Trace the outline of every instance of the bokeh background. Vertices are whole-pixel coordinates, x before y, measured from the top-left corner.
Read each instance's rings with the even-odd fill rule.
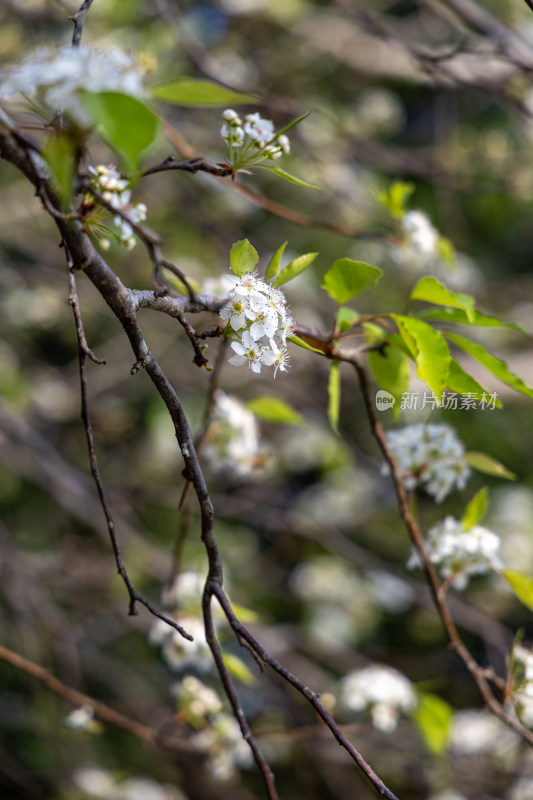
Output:
[[[282,165],[323,190],[304,189],[259,172],[241,179],[261,194],[318,220],[314,227],[299,227],[256,206],[208,175],[169,173],[148,177],[134,191],[148,206],[148,224],[164,237],[164,254],[199,283],[227,272],[229,247],[247,237],[261,254],[261,268],[286,239],[288,256],[318,251],[314,265],[286,289],[296,322],[321,332],[331,331],[335,306],[320,288],[321,276],[335,259],[346,256],[380,266],[385,274],[378,288],[353,306],[362,312],[403,311],[410,289],[422,274],[434,274],[456,290],[473,293],[481,310],[520,324],[526,333],[480,329],[481,340],[532,385],[533,95],[530,73],[442,2],[310,2],[306,0],[222,0],[216,3],[95,0],[84,30],[84,44],[129,49],[151,64],[150,84],[183,76],[207,77],[261,96],[260,112],[279,127],[309,110],[312,114],[291,133],[292,153]],[[205,456],[229,592],[267,649],[335,706],[342,676],[375,662],[388,664],[456,709],[449,744],[440,756],[433,755],[411,719],[402,719],[394,733],[376,731],[368,718],[335,711],[357,747],[402,800],[525,800],[533,796],[533,760],[528,748],[486,715],[471,680],[448,646],[419,573],[405,570],[410,547],[365,416],[355,375],[344,366],[339,437],[329,427],[326,410],[328,363],[293,347],[291,370],[275,378],[225,366],[221,389],[245,402],[264,394],[282,398],[304,417],[302,426],[260,422],[261,453],[251,474],[233,475]],[[90,473],[80,410],[77,351],[65,264],[55,227],[15,169],[1,162],[0,267],[0,550],[1,642],[48,669],[60,680],[155,728],[169,724],[183,737],[197,733],[181,716],[176,691],[186,674],[198,675],[218,690],[217,680],[200,658],[164,652],[147,611],[128,618],[126,591],[116,572]],[[206,573],[195,502],[188,507],[188,533],[179,510],[183,466],[166,411],[143,372],[130,376],[132,357],[123,332],[91,285],[79,278],[80,299],[89,344],[107,365],[88,365],[90,403],[99,461],[129,573],[146,597],[172,608],[168,589],[178,550],[182,571]],[[217,771],[206,754],[165,753],[110,725],[74,731],[67,721],[73,707],[6,662],[0,664],[0,793],[7,799],[85,800],[89,796],[133,800],[247,800],[264,795],[259,776],[244,758]],[[440,506],[420,494],[419,511],[424,529],[451,513],[459,518],[468,500],[485,484],[492,495],[486,525],[500,535],[505,566],[533,572],[533,406],[472,365],[473,373],[504,402],[503,410],[434,412],[429,419],[453,424],[468,450],[485,450],[518,476],[513,483],[477,475]],[[244,707],[277,774],[278,789],[283,800],[360,800],[376,796],[302,699],[272,673],[262,673],[222,628],[224,651],[246,663],[239,686]],[[531,642],[532,616],[497,575],[473,579],[465,592],[451,592],[450,605],[465,640],[481,663],[490,662],[503,673],[517,629]],[[39,48],[69,43],[76,2],[4,0],[0,7],[0,60],[5,67]],[[190,345],[174,320],[145,310],[141,318],[148,343],[177,389],[194,431],[201,429],[210,374],[193,366]],[[379,197],[395,179],[414,183],[409,207],[422,210],[457,250],[453,265],[409,251]],[[159,110],[189,143],[215,163],[225,158],[219,110],[161,106]],[[140,244],[130,253],[113,246],[106,257],[127,286],[151,288],[151,266]],[[480,4],[523,38],[533,54],[533,14],[523,1]],[[88,163],[108,163],[112,156],[96,139],[88,144]],[[151,166],[174,151],[163,136],[144,162]],[[373,237],[345,236],[321,228],[320,222],[334,223]],[[428,420],[421,412],[401,415],[398,425]],[[206,354],[214,361],[219,343],[212,342]],[[199,614],[193,595],[188,613]],[[206,314],[196,327],[215,322]]]

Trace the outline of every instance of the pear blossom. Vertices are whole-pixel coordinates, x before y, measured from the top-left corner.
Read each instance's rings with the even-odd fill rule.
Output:
[[[426,551],[431,562],[436,565],[442,578],[453,578],[453,586],[459,590],[466,588],[470,575],[484,574],[492,570],[499,570],[503,566],[499,557],[500,539],[495,533],[477,524],[466,531],[463,522],[448,516],[445,520],[429,530],[426,542]],[[413,549],[407,564],[408,569],[422,566],[419,552]]]
[[[133,227],[146,219],[147,207],[144,203],[131,204],[131,191],[128,187],[129,183],[113,165],[99,165],[95,167],[89,166],[89,171],[91,175],[91,186],[101,194],[105,201],[109,203],[113,208],[126,214],[128,219],[118,214],[114,216],[113,222],[118,231],[116,235],[117,241],[128,250],[132,249],[136,243]]]
[[[262,147],[272,140],[274,136],[274,126],[272,121],[261,118],[260,113],[248,114],[245,119],[244,132],[251,138],[258,142],[259,146]]]
[[[366,668],[349,673],[341,682],[341,702],[347,710],[357,712],[370,711],[374,728],[386,732],[390,732],[396,729],[400,713],[411,713],[416,707],[417,702],[415,692],[409,680],[398,671],[385,665],[374,664]]]
[[[464,489],[471,471],[464,457],[465,449],[453,428],[444,424],[417,424],[395,431],[388,431],[387,438],[391,449],[401,471],[405,488],[410,491],[420,486],[439,503],[455,488]],[[388,474],[389,466],[385,463],[382,468],[382,474]]]
[[[264,461],[264,455],[261,445],[258,425],[254,414],[237,398],[218,390],[215,396],[215,405],[203,453],[204,457],[214,471],[241,478],[249,478],[260,471],[260,466]]]
[[[222,114],[223,122],[220,132],[230,149],[229,160],[234,169],[243,169],[248,166],[258,164],[266,160],[275,160],[290,152],[290,142],[287,134],[276,135],[273,122],[263,118],[258,112],[249,114],[245,117],[244,124],[238,114],[232,109],[227,109]]]

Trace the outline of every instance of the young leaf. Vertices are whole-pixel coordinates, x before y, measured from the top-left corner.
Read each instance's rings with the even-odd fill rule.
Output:
[[[265,282],[276,276],[280,270],[281,258],[286,247],[288,243],[286,240],[278,249],[274,254],[270,260],[265,274]]]
[[[98,125],[103,137],[125,162],[128,172],[135,169],[140,155],[155,139],[158,127],[157,119],[153,112],[141,101],[129,95],[116,92],[99,92],[95,93],[85,91],[83,95],[83,101],[94,125]]]
[[[396,321],[401,335],[414,356],[417,366],[417,375],[428,384],[440,403],[444,389],[447,384],[450,362],[450,356],[447,344],[441,334],[425,323],[415,318],[400,315],[392,314],[392,318]]]
[[[478,492],[476,494],[468,504],[463,515],[462,520],[463,530],[468,531],[475,525],[482,520],[486,513],[488,506],[488,500],[489,496],[488,489],[485,487]]]
[[[310,351],[324,355],[324,350],[313,347],[296,335],[292,334],[293,335],[287,336],[287,340],[298,346]]]
[[[408,391],[410,374],[408,361],[405,356],[393,347],[389,346],[384,350],[367,351],[367,359],[372,372],[380,388],[390,393],[396,399],[392,409],[393,418],[397,418],[400,412],[400,402],[403,394]]]
[[[485,474],[504,479],[514,480],[518,477],[497,460],[485,453],[477,451],[468,451],[464,456],[467,463],[474,469]]]
[[[276,132],[275,139],[279,138],[281,135],[285,134],[294,127],[309,116],[311,112],[310,111],[296,118],[287,124],[287,125]]]
[[[476,359],[500,380],[515,390],[524,394],[529,397],[533,398],[533,390],[524,384],[520,378],[512,373],[504,362],[488,352],[483,346],[467,339],[457,334],[447,332],[445,336],[470,355]]]
[[[410,300],[420,300],[432,303],[437,305],[450,306],[456,308],[462,309],[466,314],[468,322],[472,323],[474,312],[474,298],[468,295],[460,293],[455,293],[449,290],[439,281],[435,277],[427,276],[420,279],[413,289],[410,296]]]
[[[430,752],[436,756],[442,755],[446,749],[449,740],[453,710],[452,706],[439,696],[431,693],[424,692],[418,694],[418,705],[415,714],[415,720],[421,734]]]
[[[314,261],[318,254],[319,253],[308,253],[298,257],[288,264],[277,276],[272,285],[277,287],[291,280],[304,271]]]
[[[61,208],[65,209],[69,207],[71,203],[73,183],[76,169],[75,158],[75,145],[69,137],[62,135],[53,134],[47,141],[43,151],[43,156],[47,163],[57,183]]]
[[[520,571],[505,569],[501,570],[501,574],[508,582],[517,598],[527,607],[531,610],[533,610],[533,578]]]
[[[415,315],[419,318],[435,320],[453,323],[467,324],[476,326],[487,327],[500,327],[506,329],[514,330],[521,333],[526,332],[518,324],[514,323],[504,322],[495,317],[484,314],[475,310],[469,319],[464,311],[459,309],[445,308],[441,309],[423,309]]]
[[[259,259],[258,253],[248,240],[246,239],[237,242],[232,245],[230,252],[230,266],[234,275],[240,277],[252,271],[257,263]]]
[[[269,396],[259,396],[250,401],[246,404],[248,409],[252,411],[255,416],[266,421],[288,424],[299,426],[305,425],[305,420],[297,411],[284,401],[278,398]]]
[[[404,215],[407,203],[411,196],[414,190],[414,184],[405,182],[398,181],[391,184],[388,190],[383,192],[379,192],[379,198],[382,203],[389,211],[395,219],[401,219]]]
[[[265,169],[276,174],[277,175],[282,178],[297,185],[305,187],[314,189],[321,190],[321,187],[309,183],[297,177],[278,167],[270,166],[261,166],[257,168]]]
[[[339,332],[344,332],[352,328],[354,322],[359,318],[359,314],[355,311],[346,307],[341,307],[337,310],[336,319],[336,326]]]
[[[465,372],[458,362],[452,356],[450,363],[447,385],[448,389],[460,395],[476,395],[479,399],[484,395],[489,397],[488,391],[476,381],[472,376]],[[502,403],[496,397],[494,404],[497,408],[502,408]]]
[[[383,274],[382,270],[362,262],[355,261],[349,258],[343,258],[335,261],[325,274],[321,285],[332,299],[341,305],[365,291],[374,287]]]
[[[231,676],[247,686],[252,686],[256,684],[257,680],[246,664],[237,656],[231,653],[224,652],[223,655],[223,661]]]
[[[452,268],[456,263],[456,254],[455,249],[451,241],[447,238],[441,235],[437,241],[436,252],[439,258],[446,264]]]
[[[338,436],[339,430],[338,426],[340,409],[341,387],[341,382],[339,364],[338,359],[333,359],[331,365],[328,384],[328,394],[329,398],[328,405],[328,417],[332,428]]]
[[[241,103],[252,104],[258,103],[258,99],[251,95],[227,89],[209,80],[190,78],[184,78],[152,87],[151,94],[156,99],[182,106],[224,106]]]

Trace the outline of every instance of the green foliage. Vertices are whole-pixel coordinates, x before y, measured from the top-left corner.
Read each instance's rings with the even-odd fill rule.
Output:
[[[258,102],[257,98],[251,95],[227,89],[214,82],[208,80],[192,78],[183,78],[151,87],[151,94],[155,99],[182,106],[227,106],[233,104],[254,104]]]
[[[474,469],[485,474],[500,478],[511,480],[515,480],[516,476],[497,460],[485,453],[476,451],[471,451],[466,453],[464,457],[468,464]]]
[[[467,506],[462,517],[462,522],[464,530],[468,531],[480,521],[484,518],[488,507],[489,495],[487,487],[483,487],[472,499]]]
[[[429,751],[435,756],[441,756],[445,751],[449,741],[451,722],[453,714],[453,708],[441,697],[432,693],[420,692],[418,696],[418,705],[415,714],[415,721]]]
[[[256,250],[246,238],[233,244],[230,251],[230,266],[234,275],[241,277],[249,272],[253,271],[259,259],[259,256]]]
[[[62,209],[68,209],[71,203],[72,191],[76,167],[76,159],[75,161],[76,148],[75,144],[69,136],[58,134],[53,134],[46,142],[43,152],[43,156],[47,163],[57,183],[60,203]]]
[[[302,179],[297,177],[282,169],[278,167],[272,166],[262,166],[258,167],[269,171],[290,182],[303,187],[319,190],[321,189],[321,187],[307,182]]]
[[[365,291],[374,287],[383,274],[382,270],[362,262],[347,258],[343,258],[335,261],[324,276],[322,286],[333,300],[342,305]]]
[[[466,324],[483,327],[499,327],[524,333],[523,329],[515,323],[504,322],[496,317],[486,315],[476,310],[468,316],[461,310],[449,308],[444,308],[440,309],[424,309],[416,313],[418,318],[455,323]]]
[[[387,209],[395,219],[400,220],[405,214],[407,204],[415,188],[413,183],[397,181],[392,183],[387,191],[379,192],[379,198],[381,202]]]
[[[507,569],[502,569],[501,574],[507,581],[511,587],[516,597],[528,608],[533,611],[533,578],[530,576],[520,571]]]
[[[368,363],[374,377],[380,388],[392,394],[396,401],[392,409],[393,418],[397,419],[400,412],[400,403],[403,393],[408,391],[410,374],[408,361],[404,355],[394,347],[388,345],[383,348],[368,351],[366,355]],[[371,326],[365,324],[365,331]]]
[[[449,371],[447,381],[447,387],[452,391],[462,395],[466,395],[470,394],[479,398],[484,394],[488,394],[487,390],[462,368],[460,364],[452,357],[450,360]],[[502,404],[496,397],[493,404],[498,408],[503,408]]]
[[[305,425],[305,420],[300,414],[287,403],[279,398],[265,395],[254,398],[245,405],[253,412],[255,416],[266,421],[289,424],[300,426]]]
[[[455,249],[451,241],[447,237],[440,236],[437,242],[436,252],[438,256],[444,263],[450,267],[453,267],[456,263],[456,254]]]
[[[339,360],[333,359],[331,364],[328,385],[328,418],[332,428],[338,436],[339,434],[339,429],[338,425],[339,421],[341,393],[341,379],[339,365]]]
[[[396,321],[400,333],[412,355],[417,366],[417,375],[427,383],[440,402],[442,393],[447,384],[450,361],[450,354],[444,338],[430,326],[420,320],[405,316],[393,314],[390,316]]]
[[[136,169],[140,154],[154,142],[158,128],[157,118],[148,106],[139,100],[128,95],[116,92],[83,92],[83,98],[85,106],[91,117],[92,121],[108,144],[114,149],[124,163],[128,171]]]
[[[420,300],[439,305],[455,307],[461,309],[465,312],[468,322],[471,323],[473,319],[474,309],[474,298],[468,295],[460,293],[455,293],[449,290],[439,281],[435,277],[427,276],[420,279],[412,291],[410,297],[411,301]]]
[[[301,255],[289,263],[277,276],[273,282],[273,286],[277,287],[291,280],[301,273],[311,265],[319,253],[314,252]]]
[[[354,322],[359,318],[359,314],[355,311],[346,307],[341,307],[337,309],[336,320],[336,327],[340,333],[344,332],[352,328]]]
[[[533,399],[533,390],[524,384],[520,378],[512,373],[504,362],[488,352],[482,345],[473,342],[457,334],[446,332],[447,338],[458,346],[467,353],[476,359],[491,372],[501,381],[515,390],[522,393]]]
[[[246,664],[237,656],[232,653],[224,652],[223,657],[224,663],[232,677],[238,680],[245,685],[250,687],[257,684],[257,680]]]
[[[267,269],[265,275],[265,281],[269,280],[276,277],[279,272],[281,263],[281,259],[285,249],[289,241],[285,241],[272,256],[268,264]]]
[[[288,336],[287,340],[300,347],[307,350],[323,355],[325,351],[315,348],[293,333],[292,335]]]

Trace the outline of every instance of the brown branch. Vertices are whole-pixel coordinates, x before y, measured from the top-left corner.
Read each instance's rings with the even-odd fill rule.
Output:
[[[94,0],[84,0],[80,8],[76,13],[69,17],[69,21],[74,22],[74,29],[72,41],[72,48],[79,48],[81,41],[85,19]]]
[[[198,752],[199,748],[191,741],[162,736],[158,730],[145,725],[122,714],[104,703],[68,686],[58,679],[42,666],[29,660],[0,644],[0,659],[8,664],[38,680],[52,692],[75,707],[90,706],[98,718],[109,724],[124,730],[130,733],[151,746],[159,746],[172,751],[181,752]]]
[[[137,615],[136,603],[143,605],[151,614],[167,623],[177,631],[185,638],[192,641],[193,637],[184,630],[178,623],[159,612],[151,602],[138,592],[130,578],[125,566],[116,534],[115,525],[107,499],[99,470],[94,443],[88,401],[86,364],[85,360],[87,348],[85,335],[77,297],[77,291],[74,272],[74,266],[67,246],[64,242],[69,274],[70,300],[76,324],[78,344],[80,382],[82,408],[81,414],[85,430],[89,454],[91,472],[105,518],[118,572],[125,584],[129,595],[129,615]]]

